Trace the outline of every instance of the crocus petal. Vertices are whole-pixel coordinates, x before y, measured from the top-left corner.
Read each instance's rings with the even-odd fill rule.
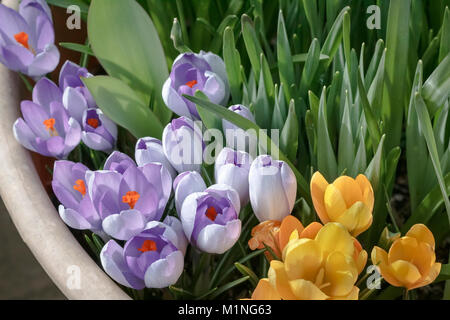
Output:
[[[64,92],[62,99],[64,107],[66,108],[71,117],[75,118],[78,122],[82,123],[83,115],[88,107],[87,102],[83,95],[77,90],[75,88],[67,87]]]
[[[415,284],[416,282],[420,280],[421,276],[420,272],[413,264],[403,260],[398,260],[388,265],[391,272],[395,277],[404,287],[408,288]]]
[[[314,206],[315,209],[319,217],[323,224],[327,224],[330,220],[328,217],[324,201],[325,192],[329,184],[325,179],[319,172],[315,172],[311,179],[311,194]]]
[[[285,262],[285,271],[289,279],[296,279],[300,278],[307,279],[314,279],[317,272],[322,264],[322,250],[317,242],[309,239],[299,239],[301,240],[294,241],[288,245],[283,253],[283,259]]]
[[[363,201],[369,209],[371,213],[373,211],[374,201],[374,194],[370,181],[363,175],[361,174],[356,177],[356,181],[359,185],[362,193]]]
[[[352,256],[354,251],[354,244],[353,239],[346,229],[342,225],[338,223],[329,223],[322,227],[319,231],[315,239],[320,245],[324,252],[328,252],[339,251],[345,255]]]
[[[38,81],[33,89],[32,95],[33,97],[33,102],[38,105],[42,106],[50,114],[50,104],[55,101],[59,102],[62,98],[62,93],[58,86],[52,81],[47,78],[43,78]]]
[[[335,251],[328,255],[326,262],[325,268],[326,272],[325,281],[330,283],[330,285],[323,289],[328,295],[333,296],[344,296],[349,294],[353,288],[358,276],[358,274],[351,256],[347,256],[338,251]]]
[[[162,96],[165,103],[173,112],[180,116],[185,116],[189,118],[193,118],[186,103],[182,97],[172,88],[171,84],[171,80],[170,78],[166,80],[163,86],[162,92]]]
[[[137,290],[142,290],[145,286],[144,281],[136,277],[129,269],[125,261],[123,254],[123,248],[118,245],[114,240],[110,240],[110,241],[106,243],[102,250],[100,254],[101,263],[106,273],[117,282],[127,287],[133,288]]]
[[[81,230],[85,230],[92,229],[92,225],[81,215],[76,211],[72,209],[68,208],[64,208],[64,207],[65,206],[61,205],[58,207],[58,211],[61,218],[68,226],[74,229]]]
[[[151,288],[164,288],[169,286],[175,284],[181,275],[183,271],[184,267],[184,257],[182,251],[174,251],[165,258],[156,261],[150,265],[145,273],[145,283],[146,287]]]
[[[347,176],[341,176],[335,180],[333,184],[341,193],[343,197],[347,207],[349,207],[358,201],[362,201],[363,199],[361,189],[358,183],[353,179]]]
[[[347,206],[341,191],[334,185],[330,184],[326,189],[324,196],[325,207],[328,216],[331,221],[337,221],[340,216],[347,210]]]
[[[110,151],[114,147],[111,143],[111,142],[106,139],[102,136],[96,133],[92,132],[87,132],[83,131],[81,134],[81,138],[84,143],[90,148],[94,150],[105,151]]]
[[[184,231],[187,239],[191,242],[192,231],[193,233],[194,226],[197,210],[197,202],[198,198],[207,194],[208,193],[202,192],[196,192],[187,196],[183,202],[182,207],[180,212],[180,216]]]
[[[268,273],[268,277],[271,285],[275,288],[282,299],[287,300],[296,300],[297,298],[293,293],[289,284],[289,280],[285,270],[283,262],[276,260],[272,260],[270,263],[270,267]]]
[[[260,279],[257,286],[253,292],[252,296],[252,300],[280,300],[281,298],[278,293],[273,286],[272,286],[267,278],[263,278],[265,279]]]
[[[363,202],[359,201],[354,203],[351,207],[342,213],[338,218],[334,219],[335,221],[340,223],[345,226],[350,233],[355,237],[361,233],[369,228],[372,220],[372,216],[370,210]]]
[[[145,227],[145,217],[137,210],[127,210],[122,212],[119,214],[113,214],[109,216],[104,219],[102,225],[105,232],[111,236],[117,239],[122,240],[127,240],[136,235],[140,233]]]
[[[167,225],[172,228],[175,232],[177,236],[177,241],[173,242],[177,248],[185,254],[187,249],[188,241],[185,236],[182,224],[180,220],[172,216],[168,216],[164,219],[163,223]]]
[[[197,245],[199,249],[205,252],[211,253],[222,254],[231,248],[235,244],[238,239],[240,235],[241,229],[241,221],[237,219],[229,222],[224,226],[215,224],[208,225],[201,230],[198,236],[197,241]]]
[[[310,281],[303,279],[297,279],[288,282],[291,288],[292,292],[295,296],[297,300],[325,300],[329,297],[321,291],[315,284]]]
[[[32,53],[24,47],[17,45],[7,45],[5,46],[0,46],[0,54],[3,58],[5,65],[10,69],[14,71],[18,71],[23,72],[28,74],[27,71],[28,66],[33,62],[34,57]]]
[[[291,215],[290,215],[283,219],[283,220],[280,226],[279,232],[278,235],[278,239],[280,250],[283,250],[289,241],[290,236],[294,230],[298,230],[299,236],[304,229],[304,228],[301,222],[295,217]]]
[[[187,196],[193,193],[198,192],[203,192],[207,187],[203,179],[199,173],[195,171],[185,172],[179,175],[175,180],[176,184],[175,191],[175,203],[177,212],[181,215],[181,210],[183,203]]]
[[[54,44],[48,44],[41,53],[37,54],[34,60],[28,67],[27,74],[32,77],[42,76],[53,71],[57,67],[60,58],[60,54],[58,50]]]
[[[391,272],[391,271],[388,265],[388,256],[387,252],[380,248],[376,246],[375,246],[372,251],[371,256],[372,263],[377,266],[383,278],[390,284],[394,286],[401,287],[402,285]]]
[[[239,195],[236,190],[235,190],[231,187],[225,184],[216,184],[211,186],[206,189],[207,192],[211,192],[223,197],[227,198],[232,203],[235,210],[238,216],[239,216],[240,210],[241,208]]]
[[[22,118],[18,118],[20,119],[17,119],[13,126],[13,132],[16,139],[23,146],[29,150],[36,152],[36,150],[34,146],[35,135],[30,128]]]
[[[415,225],[411,227],[409,231],[406,234],[406,236],[414,238],[419,242],[423,242],[428,243],[433,250],[434,250],[435,246],[435,241],[434,237],[432,233],[425,225],[421,224],[415,224]]]

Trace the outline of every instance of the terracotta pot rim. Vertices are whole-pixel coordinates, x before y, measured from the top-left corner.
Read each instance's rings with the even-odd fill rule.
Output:
[[[68,299],[131,299],[125,293],[91,258],[74,237],[66,225],[62,221],[45,191],[33,164],[29,152],[14,139],[12,127],[19,115],[20,95],[21,84],[17,75],[0,64],[0,161],[2,168],[0,175],[0,195],[20,235],[40,264],[55,284]],[[3,0],[3,4],[14,8],[18,7],[19,0]]]

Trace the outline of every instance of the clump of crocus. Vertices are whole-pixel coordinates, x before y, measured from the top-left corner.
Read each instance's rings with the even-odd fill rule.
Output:
[[[255,290],[259,299],[274,299],[279,298],[287,300],[313,300],[336,299],[357,299],[359,290],[355,285],[359,274],[364,268],[367,258],[367,254],[343,226],[338,223],[329,223],[323,226],[317,223],[313,223],[304,229],[300,222],[288,217],[285,224],[280,226],[278,233],[278,241],[280,241],[280,235],[290,234],[288,242],[282,250],[282,261],[272,260],[267,279],[262,279]],[[269,281],[271,287],[267,286]]]
[[[249,175],[249,194],[251,205],[256,216],[260,222],[268,220],[276,220],[280,221],[292,212],[295,202],[297,187],[296,177],[288,164],[282,161],[273,160],[271,156],[267,155],[261,155],[254,160],[250,168]]]
[[[425,286],[431,283],[436,279],[440,272],[441,264],[436,262],[435,247],[435,241],[432,233],[424,224],[416,224],[407,232],[405,236],[395,240],[390,248],[388,252],[378,247],[374,247],[371,256],[372,261],[379,269],[382,276],[389,284],[399,287],[403,287],[409,290]]]
[[[241,222],[238,218],[240,210],[240,202],[239,197],[236,191],[227,185],[214,185],[202,192],[197,192],[190,195],[184,200],[181,210],[181,219],[184,231],[187,238],[192,244],[202,251],[209,253],[213,253],[222,254],[233,246],[239,238],[241,230]]]
[[[334,222],[338,222],[345,226],[353,236],[357,236],[368,229],[372,223],[372,214],[374,203],[374,195],[372,187],[368,179],[362,174],[358,175],[356,179],[346,176],[342,176],[336,179],[333,183],[329,184],[319,172],[316,172],[311,179],[311,195],[315,209],[322,223]]]
[[[236,151],[229,148],[223,148],[217,157],[215,163],[215,180],[217,184],[225,184],[230,186],[236,190],[240,196],[241,206],[245,206],[249,201],[249,180],[248,178],[251,164],[253,159],[248,153],[241,151]]]
[[[14,123],[13,130],[16,140],[26,148],[42,155],[59,159],[65,159],[68,155],[79,143],[81,139],[81,128],[79,123],[73,118],[69,116],[59,99],[61,95],[59,89],[54,83],[44,77],[43,79],[39,80],[33,90],[33,101],[22,101],[21,108],[23,118],[20,118]]]
[[[145,287],[152,288],[163,288],[175,284],[183,271],[184,263],[184,252],[183,243],[185,243],[183,232],[177,232],[164,221],[163,223],[159,222],[152,222],[147,225],[145,230],[134,236],[127,241],[123,248],[115,241],[111,240],[105,245],[100,254],[101,263],[104,269],[109,276],[122,285],[139,290]],[[175,219],[172,216],[167,218]]]
[[[193,119],[200,119],[195,104],[186,99],[183,95],[184,94],[193,96],[197,90],[202,91],[213,103],[220,104],[224,104],[228,101],[229,95],[229,86],[224,61],[218,56],[209,52],[207,53],[202,51],[198,54],[192,53],[185,53],[178,56],[174,61],[170,75],[163,87],[162,94],[165,104],[174,112],[178,115],[187,117]]]
[[[57,67],[60,57],[59,51],[54,44],[54,38],[55,38],[51,12],[45,0],[25,0],[20,3],[19,12],[0,4],[0,62],[10,69],[24,74],[34,78],[39,77],[51,72]]]
[[[200,172],[203,159],[203,154],[204,144],[201,129],[190,119],[184,116],[173,120],[164,128],[162,141],[164,154],[173,167],[180,173],[187,171],[195,171]]]

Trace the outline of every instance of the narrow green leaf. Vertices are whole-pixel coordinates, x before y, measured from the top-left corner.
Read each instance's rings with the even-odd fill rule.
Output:
[[[185,44],[182,30],[179,22],[177,18],[174,18],[174,19],[171,31],[170,38],[172,39],[174,47],[176,48],[179,53],[192,52],[190,48],[186,45]]]
[[[253,286],[256,287],[259,281],[259,279],[255,273],[250,269],[244,265],[237,262],[234,264],[236,268],[243,276],[249,276],[249,279]]]
[[[91,48],[87,45],[74,43],[66,42],[60,42],[59,45],[64,48],[77,52],[86,54],[92,56],[94,56],[94,54]]]
[[[289,42],[286,30],[282,11],[280,9],[278,19],[277,42],[277,54],[279,74],[281,83],[283,84],[285,96],[288,101],[293,97],[293,92],[291,92],[291,86],[295,83],[294,68],[293,64],[291,51]]]
[[[253,25],[253,23],[249,16],[244,14],[241,18],[242,32],[243,37],[244,41],[247,51],[254,73],[255,77],[259,77],[261,70],[260,57],[263,52]]]
[[[234,33],[231,27],[227,27],[224,32],[223,47],[223,52],[224,60],[229,81],[232,98],[234,104],[241,103],[242,99],[242,80],[240,67],[241,65],[241,61],[239,53],[236,49],[235,44]]]
[[[298,147],[299,123],[295,110],[295,104],[294,100],[291,100],[289,107],[288,117],[281,133],[280,142],[280,148],[286,155],[290,160],[294,162],[296,158]]]
[[[450,11],[448,7],[446,7],[444,15],[443,26],[442,24],[441,35],[441,39],[439,55],[439,63],[443,61],[442,60],[449,55],[450,51]]]
[[[226,284],[223,286],[219,288],[211,295],[211,299],[213,299],[217,297],[228,290],[229,290],[238,285],[250,279],[250,276],[245,276],[241,278]]]
[[[444,59],[430,76],[423,86],[422,93],[423,98],[425,101],[431,116],[433,116],[445,103],[449,96],[450,90],[450,52],[445,59]]]

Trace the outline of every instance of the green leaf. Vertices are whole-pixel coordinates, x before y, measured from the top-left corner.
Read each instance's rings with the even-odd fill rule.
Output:
[[[259,281],[259,279],[255,273],[250,269],[244,265],[237,262],[234,264],[236,268],[243,276],[249,276],[249,279],[253,286],[256,287]]]
[[[160,139],[163,131],[163,127],[158,119],[146,105],[146,103],[127,85],[122,81],[118,79],[106,76],[95,76],[97,77],[84,78],[83,82],[90,91],[101,110],[113,121],[119,125],[127,129],[137,138],[148,136],[154,137]]]
[[[79,7],[80,9],[81,16],[83,20],[86,20],[89,8],[88,4],[81,0],[46,0],[47,3],[54,6],[59,7],[66,9],[67,8],[74,5]]]
[[[246,281],[250,279],[250,276],[245,276],[241,278],[226,284],[223,286],[219,288],[212,294],[211,299],[213,299],[217,297],[221,294]]]
[[[386,147],[387,150],[399,145],[403,120],[403,116],[406,100],[406,85],[405,76],[407,73],[408,62],[410,14],[411,0],[397,0],[390,2],[387,26],[386,57],[386,76],[385,87],[383,95],[382,113],[384,126],[387,134]]]
[[[352,167],[355,159],[354,150],[355,149],[351,126],[350,115],[350,103],[348,93],[348,91],[346,91],[344,111],[341,124],[339,136],[338,157],[338,171],[341,172],[345,169],[350,170]]]
[[[242,100],[242,80],[240,67],[241,65],[241,61],[239,53],[236,49],[235,44],[234,33],[231,27],[227,27],[224,32],[223,47],[223,55],[227,73],[229,81],[232,98],[234,104],[239,104]]]
[[[177,50],[179,53],[192,52],[192,51],[189,47],[185,45],[185,43],[183,39],[183,35],[181,27],[179,22],[177,18],[174,18],[174,19],[171,31],[170,38],[172,39],[174,46]]]
[[[441,270],[439,275],[435,281],[433,282],[435,283],[443,281],[450,280],[450,264],[444,264],[441,266]]]
[[[251,64],[254,72],[255,78],[259,77],[261,70],[260,57],[263,52],[253,25],[253,23],[249,16],[244,14],[241,18],[242,32],[243,37],[244,41]]]
[[[221,119],[216,116],[215,114],[204,108],[200,105],[196,105],[197,110],[203,123],[207,129],[215,129],[222,130],[222,123]],[[195,92],[195,96],[201,99],[207,100],[209,101],[208,97],[202,92],[202,91],[198,90]]]
[[[430,156],[441,191],[448,216],[449,222],[450,224],[450,202],[449,197],[447,192],[438,154],[437,149],[436,143],[430,118],[427,109],[427,107],[420,94],[416,92],[415,97],[415,107],[421,128],[425,138]]]
[[[337,52],[341,44],[343,33],[342,31],[343,27],[343,21],[345,13],[349,11],[351,7],[347,6],[348,7],[343,8],[337,17],[331,28],[325,41],[322,47],[321,53],[325,55],[329,56],[329,60],[325,64],[325,69],[327,69],[333,60],[335,55]]]
[[[308,54],[302,74],[301,79],[299,90],[299,95],[302,97],[306,97],[306,93],[310,88],[313,81],[316,75],[319,66],[320,60],[320,44],[317,38],[313,40],[309,49]]]
[[[426,103],[431,116],[433,116],[445,103],[449,96],[450,90],[450,54],[448,54],[446,58],[442,61],[428,79],[423,86],[422,93],[423,98]]]
[[[134,0],[119,1],[101,0],[92,0],[88,18],[88,33],[91,46],[95,55],[109,75],[121,80],[127,85],[138,93],[145,106],[149,105],[150,97],[154,97],[155,103],[152,110],[162,123],[166,123],[170,120],[172,113],[164,104],[161,93],[163,85],[168,77],[168,70],[164,52],[156,30],[150,17],[140,5]]]
[[[308,55],[308,53],[300,53],[302,54],[297,54],[292,56],[292,61],[295,63],[301,63],[306,62]],[[329,58],[329,56],[322,54],[320,54],[319,60],[322,61],[328,60]]]
[[[297,116],[295,112],[295,103],[292,99],[289,106],[289,110],[287,119],[285,124],[282,130],[280,140],[280,147],[281,149],[291,161],[295,161],[297,153],[298,147],[299,123]]]
[[[320,38],[321,36],[321,23],[317,10],[317,4],[316,0],[303,0],[303,4],[306,16],[307,19],[310,27],[311,33],[311,37],[314,38]]]
[[[384,134],[381,138],[376,152],[365,172],[365,175],[371,183],[373,188],[373,190],[377,190],[380,182],[381,168],[383,157],[383,152],[385,139],[385,135]]]
[[[289,164],[296,177],[299,188],[299,193],[306,199],[310,199],[309,190],[309,186],[306,180],[303,176],[284,154],[277,147],[264,132],[260,127],[251,121],[221,106],[212,103],[203,99],[186,95],[183,96],[197,105],[201,105],[205,108],[216,114],[217,116],[230,122],[244,130],[252,129],[256,131],[257,136],[259,140],[267,141],[267,154],[270,154],[272,150],[279,155],[279,159]]]
[[[449,55],[450,51],[450,11],[448,7],[446,7],[444,15],[443,26],[442,24],[441,35],[441,39],[439,55],[439,63],[442,62],[447,55]]]
[[[94,54],[91,48],[87,45],[74,43],[66,42],[60,42],[59,45],[64,48],[77,52],[87,54],[93,56],[94,56]]]
[[[289,42],[286,30],[282,11],[280,9],[278,19],[277,42],[277,51],[278,65],[280,80],[283,85],[286,99],[288,102],[293,96],[293,92],[291,92],[291,86],[295,83],[294,68],[293,64],[291,51]]]
[[[328,128],[328,124],[326,110],[326,87],[324,87],[322,93],[320,100],[319,110],[318,117],[318,128],[317,133],[318,137],[317,148],[317,153],[318,169],[324,176],[328,181],[333,181],[338,175],[338,169],[335,155],[330,139]]]

